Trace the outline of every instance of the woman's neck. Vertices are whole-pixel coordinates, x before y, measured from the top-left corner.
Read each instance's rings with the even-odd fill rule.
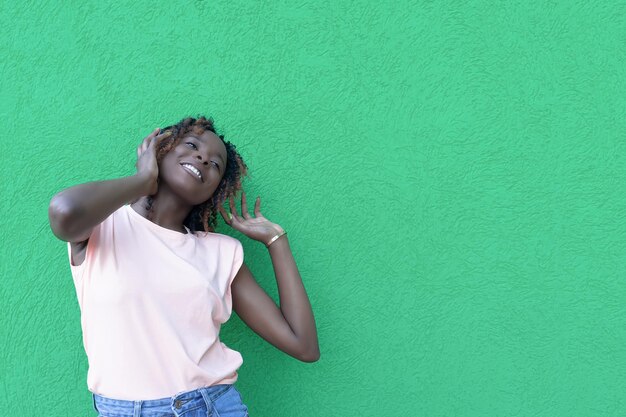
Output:
[[[184,225],[184,221],[187,217],[193,207],[177,198],[169,197],[165,190],[159,189],[158,193],[152,196],[152,204],[148,210],[148,197],[144,196],[135,203],[133,203],[133,208],[141,215],[159,226],[182,233],[187,233]]]

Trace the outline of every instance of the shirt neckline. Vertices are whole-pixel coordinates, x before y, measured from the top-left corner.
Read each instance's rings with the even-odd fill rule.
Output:
[[[187,227],[183,225],[187,232],[186,234],[181,232],[166,228],[159,225],[146,218],[134,210],[130,204],[123,206],[136,218],[158,233],[162,234],[166,234],[172,237],[180,239],[186,239],[194,236],[192,232]]]

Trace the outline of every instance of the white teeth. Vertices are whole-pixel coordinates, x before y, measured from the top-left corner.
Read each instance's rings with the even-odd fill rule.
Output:
[[[190,164],[185,163],[181,165],[184,167],[185,167],[190,170],[201,180],[202,180],[202,177],[200,172],[194,166]]]

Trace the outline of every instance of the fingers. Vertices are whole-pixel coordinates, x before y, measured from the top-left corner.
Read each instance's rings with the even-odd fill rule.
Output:
[[[230,213],[232,216],[233,221],[234,221],[238,222],[243,220],[244,219],[240,216],[237,213],[234,201],[234,197],[231,195],[229,199]]]
[[[170,131],[166,131],[153,138],[153,139],[150,143],[150,145],[154,148],[155,148],[165,139],[171,138],[174,132]]]
[[[157,136],[160,131],[160,128],[157,128],[153,130],[149,135],[145,137],[143,141],[144,143],[147,142],[153,138]]]
[[[159,128],[154,129],[149,135],[145,137],[138,147],[137,150],[137,157],[140,157],[143,152],[147,149],[150,144],[151,140],[157,135],[160,130]]]
[[[254,212],[256,217],[262,217],[262,215],[260,212],[260,196],[258,196],[256,200],[255,205]]]
[[[246,199],[245,192],[242,192],[241,203],[242,216],[246,219],[250,219],[251,217],[248,212]]]
[[[143,139],[143,143],[149,143],[151,140],[156,139],[158,143],[158,141],[164,138],[171,136],[173,132],[169,130],[162,132],[160,128],[157,128],[154,130],[147,136]]]
[[[251,219],[253,218],[248,212],[246,195],[244,191],[243,193],[242,191],[241,204],[242,215],[244,219]],[[260,211],[260,197],[257,197],[255,204],[254,211],[255,217],[262,217],[262,215]],[[231,205],[231,210],[233,210],[232,206]]]
[[[155,137],[155,141],[158,143],[161,140],[172,136],[173,132],[171,130],[167,130],[167,131],[161,133]]]
[[[227,213],[224,208],[220,205],[218,209],[223,218],[225,222],[226,223],[230,225],[230,224],[232,220],[232,215],[231,217],[230,213]]]
[[[224,207],[220,206],[218,210],[225,222],[233,227],[250,219],[254,219],[248,212],[247,203],[247,199],[245,193],[246,192],[242,192],[241,201],[241,207],[242,213],[240,216],[237,212],[234,199],[234,196],[231,195],[228,200],[230,212],[227,211]],[[264,218],[260,211],[260,197],[257,197],[255,202],[254,213],[257,218]]]
[[[137,149],[137,155],[138,159],[148,148],[155,148],[158,143],[162,140],[172,136],[173,132],[170,130],[161,133],[161,128],[157,128],[147,136],[145,137]]]
[[[137,150],[137,157],[140,158],[140,157],[147,148],[150,140],[149,137],[146,137],[138,147]]]

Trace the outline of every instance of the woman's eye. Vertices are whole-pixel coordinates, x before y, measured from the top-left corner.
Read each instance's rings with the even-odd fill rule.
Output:
[[[219,164],[214,161],[210,161],[216,166],[219,170]]]
[[[197,149],[196,145],[194,143],[190,142],[186,142],[187,145],[192,145],[189,147],[193,147],[193,149]]]

